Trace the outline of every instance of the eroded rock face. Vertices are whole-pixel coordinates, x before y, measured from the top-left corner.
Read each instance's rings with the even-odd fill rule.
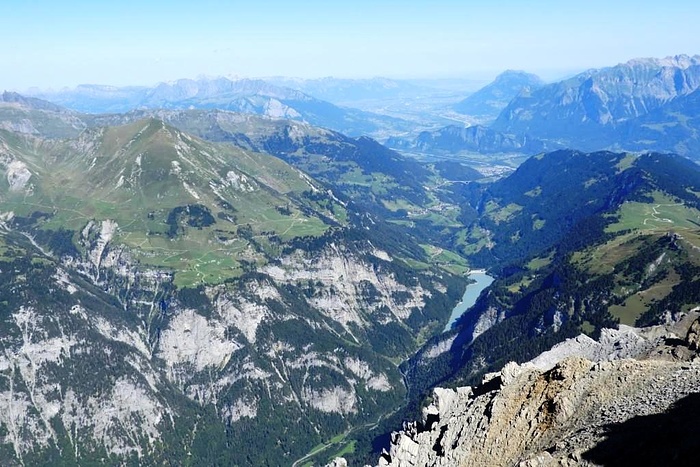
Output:
[[[686,336],[686,341],[690,350],[700,350],[700,320],[694,322],[690,327]]]
[[[145,267],[133,259],[132,250],[120,243],[121,227],[113,220],[89,221],[77,230],[77,251],[61,254],[39,246],[31,234],[20,233],[22,247],[33,260],[10,267],[0,263],[1,286],[9,313],[2,320],[0,367],[0,461],[33,463],[38,455],[59,447],[78,464],[106,454],[117,459],[134,458],[147,465],[162,460],[161,446],[184,446],[207,427],[231,427],[231,439],[243,445],[252,432],[264,441],[272,428],[283,434],[290,420],[296,424],[292,438],[307,428],[319,433],[327,429],[325,420],[356,423],[375,418],[377,412],[400,401],[405,390],[398,369],[380,355],[368,338],[382,325],[403,325],[411,315],[426,308],[432,295],[447,291],[437,275],[418,282],[394,273],[392,256],[367,242],[349,245],[333,241],[315,251],[289,250],[275,262],[235,282],[204,286],[188,300],[174,289],[171,271]],[[0,226],[10,232],[13,213],[0,214]],[[287,449],[274,457],[282,463],[299,455]],[[197,419],[204,412],[208,420]]]
[[[399,282],[393,274],[380,272],[369,263],[361,258],[354,252],[350,252],[335,244],[331,244],[320,252],[310,255],[298,250],[281,259],[280,265],[266,266],[263,271],[279,283],[292,283],[311,280],[320,285],[318,293],[309,298],[309,304],[350,330],[352,324],[362,328],[370,326],[366,316],[386,307],[391,311],[391,316],[372,316],[372,322],[379,321],[382,325],[392,321],[401,321],[407,319],[415,308],[422,309],[425,305],[425,297],[430,295],[429,291],[424,290],[420,285],[408,286]],[[371,254],[385,261],[392,260],[385,251],[373,250]],[[406,295],[406,300],[397,301],[395,297],[397,293]]]
[[[173,412],[157,388],[161,379],[149,363],[148,349],[134,332],[110,322],[104,316],[119,311],[109,307],[97,316],[92,316],[79,304],[54,304],[49,314],[38,304],[33,303],[20,308],[3,322],[4,332],[0,339],[4,351],[0,361],[0,423],[4,430],[0,444],[11,448],[16,461],[31,464],[26,457],[41,449],[48,449],[68,433],[71,455],[77,460],[83,451],[90,451],[99,446],[111,455],[141,457],[159,442],[163,431],[171,429]],[[69,282],[68,276],[59,276],[57,282]],[[6,455],[2,463],[13,465]],[[77,292],[66,291],[69,298]]]
[[[424,409],[422,422],[408,424],[402,432],[393,433],[391,448],[379,458],[379,466],[491,466],[594,465],[620,457],[621,433],[647,423],[652,433],[655,425],[664,425],[664,414],[671,410],[675,415],[681,406],[697,409],[700,405],[690,400],[700,389],[700,358],[688,349],[695,341],[700,322],[687,317],[674,325],[640,330],[624,327],[620,330],[605,330],[599,342],[583,336],[562,343],[531,361],[521,365],[510,363],[499,373],[488,375],[481,386],[474,388],[434,389],[432,404]],[[673,447],[682,457],[686,440],[681,437]],[[676,336],[687,334],[689,339],[684,342]]]

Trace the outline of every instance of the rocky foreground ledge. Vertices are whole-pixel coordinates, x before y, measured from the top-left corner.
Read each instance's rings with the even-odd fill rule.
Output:
[[[700,416],[700,321],[697,313],[690,313],[667,325],[641,329],[621,326],[619,330],[605,329],[598,341],[582,336],[568,340],[524,364],[509,363],[498,373],[487,375],[481,386],[434,390],[432,403],[424,410],[421,422],[406,423],[402,431],[393,433],[391,448],[380,456],[378,466],[510,466],[591,465],[700,465],[700,435],[696,429]]]

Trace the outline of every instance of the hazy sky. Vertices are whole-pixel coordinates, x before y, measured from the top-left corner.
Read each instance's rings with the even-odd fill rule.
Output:
[[[616,64],[634,57],[700,53],[700,1],[597,0],[577,1],[522,0],[458,1],[366,1],[303,1],[123,0],[119,1],[3,0],[0,4],[0,64],[0,90],[72,86],[80,83],[125,84],[153,84],[160,81],[204,75],[335,77],[489,77],[505,69],[523,69],[551,79],[573,71]]]

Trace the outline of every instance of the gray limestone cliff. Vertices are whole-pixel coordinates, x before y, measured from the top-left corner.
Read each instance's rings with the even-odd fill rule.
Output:
[[[524,364],[509,363],[498,373],[487,375],[481,386],[452,389],[436,388],[420,422],[406,423],[402,431],[393,433],[391,446],[378,460],[378,466],[467,466],[627,465],[677,465],[690,464],[698,455],[692,427],[700,411],[700,359],[697,353],[699,322],[694,312],[666,325],[642,329],[621,326],[619,330],[605,329],[598,341],[582,336],[568,340]]]

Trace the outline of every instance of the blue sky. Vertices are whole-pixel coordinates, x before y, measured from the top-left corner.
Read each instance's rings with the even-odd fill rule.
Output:
[[[118,85],[143,84],[201,75],[335,77],[487,78],[509,68],[535,72],[548,79],[588,68],[612,65],[637,57],[700,53],[700,2],[694,1],[543,1],[414,1],[264,1],[166,1],[128,0],[116,2],[41,0],[4,0],[0,5],[0,64],[0,90],[73,86],[82,82]]]

